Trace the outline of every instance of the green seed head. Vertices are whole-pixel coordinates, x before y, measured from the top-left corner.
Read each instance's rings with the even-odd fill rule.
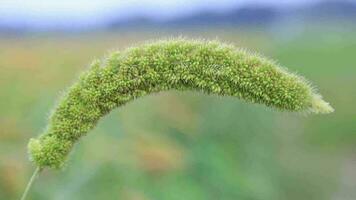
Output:
[[[252,103],[259,103],[282,110],[299,112],[328,113],[333,111],[332,107],[321,98],[310,85],[301,77],[291,73],[269,60],[234,47],[214,41],[197,41],[179,39],[160,41],[128,49],[122,52],[114,52],[107,58],[101,61],[94,61],[90,69],[83,74],[61,99],[50,117],[47,129],[38,139],[31,139],[29,143],[29,150],[32,160],[41,168],[45,167],[58,168],[62,166],[75,142],[93,128],[101,117],[107,114],[113,109],[123,105],[132,100],[156,92],[171,90],[190,90],[223,96],[236,97]]]

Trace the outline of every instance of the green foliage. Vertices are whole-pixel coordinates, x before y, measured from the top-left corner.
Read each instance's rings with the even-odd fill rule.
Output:
[[[170,90],[192,90],[222,96],[230,96],[240,98],[252,103],[261,103],[282,110],[302,112],[327,113],[334,111],[313,89],[304,79],[283,69],[273,62],[259,56],[250,54],[235,47],[217,42],[178,40],[161,41],[128,49],[122,52],[115,52],[103,61],[95,61],[89,70],[82,75],[77,83],[73,85],[61,100],[49,119],[49,123],[45,133],[37,139],[31,139],[29,143],[29,150],[33,161],[41,168],[45,167],[58,168],[64,164],[66,157],[77,140],[94,128],[99,119],[115,108],[137,98],[153,93]]]

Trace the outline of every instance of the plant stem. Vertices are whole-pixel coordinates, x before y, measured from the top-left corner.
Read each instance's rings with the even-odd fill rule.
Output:
[[[21,200],[25,200],[31,187],[32,186],[34,181],[40,170],[40,167],[37,167],[34,172],[26,187],[26,188],[22,195]]]

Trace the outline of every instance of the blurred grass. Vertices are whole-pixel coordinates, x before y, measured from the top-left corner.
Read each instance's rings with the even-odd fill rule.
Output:
[[[58,35],[35,34],[21,37],[0,37],[0,199],[18,199],[34,167],[28,161],[26,147],[29,138],[37,136],[46,125],[46,118],[56,99],[90,63],[95,58],[100,58],[111,50],[120,49],[151,39],[182,35],[194,38],[218,39],[260,52],[279,61],[282,65],[310,79],[336,110],[335,114],[320,116],[304,116],[288,113],[280,113],[258,105],[250,105],[232,98],[222,98],[187,92],[183,93],[169,92],[143,98],[113,112],[100,122],[98,127],[79,143],[70,157],[69,165],[62,171],[45,170],[31,192],[32,199],[84,199],[171,200],[244,199],[272,199],[356,199],[356,171],[356,134],[355,118],[356,108],[353,104],[356,100],[356,70],[355,66],[356,38],[354,33],[327,33],[316,30],[307,32],[288,39],[280,39],[272,33],[256,31],[249,32],[230,29],[218,30],[191,31],[187,30],[159,32],[154,31],[118,32]]]

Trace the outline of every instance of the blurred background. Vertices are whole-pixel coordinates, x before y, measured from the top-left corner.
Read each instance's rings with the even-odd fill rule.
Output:
[[[158,0],[75,0],[46,0],[1,0],[0,5],[0,199],[19,199],[35,167],[28,160],[26,145],[30,138],[39,135],[46,125],[48,115],[60,93],[73,83],[80,72],[86,69],[91,60],[102,57],[112,51],[118,50],[150,40],[180,36],[191,38],[216,39],[258,52],[275,59],[282,65],[312,81],[327,101],[331,102],[336,112],[329,115],[302,115],[285,112],[281,113],[260,105],[251,105],[232,98],[220,98],[188,92],[180,93],[173,91],[145,97],[114,111],[104,118],[94,130],[78,143],[70,157],[67,167],[60,171],[44,170],[30,192],[30,199],[43,200],[117,199],[134,200],[287,200],[313,199],[352,200],[356,198],[356,1],[279,0],[182,0],[178,1]]]

